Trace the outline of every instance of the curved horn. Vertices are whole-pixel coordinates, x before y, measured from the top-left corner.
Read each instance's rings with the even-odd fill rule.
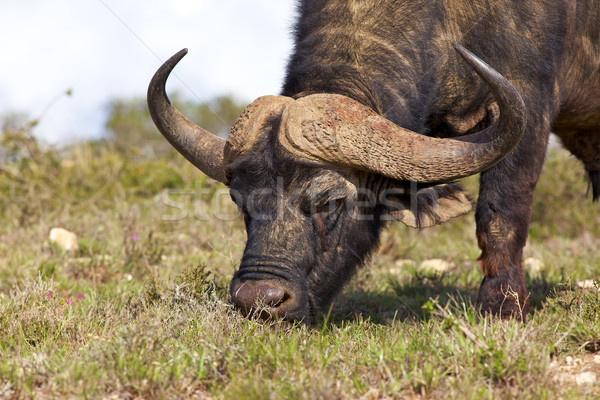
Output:
[[[147,99],[150,113],[155,124],[164,137],[190,162],[211,178],[221,182],[225,182],[225,177],[223,157],[225,140],[207,131],[190,121],[171,104],[166,94],[165,85],[170,74],[176,65],[187,53],[187,49],[183,49],[165,62],[156,72],[149,85]]]
[[[477,133],[457,138],[441,139],[425,136],[400,127],[359,103],[345,96],[326,94],[313,95],[302,98],[289,106],[284,113],[279,138],[281,145],[292,154],[317,162],[325,162],[341,167],[355,168],[383,175],[395,179],[422,182],[439,182],[450,181],[475,174],[491,167],[504,158],[519,142],[524,132],[527,117],[524,102],[514,87],[501,75],[470,52],[459,45],[454,44],[457,51],[489,86],[499,106],[500,116],[487,128]]]

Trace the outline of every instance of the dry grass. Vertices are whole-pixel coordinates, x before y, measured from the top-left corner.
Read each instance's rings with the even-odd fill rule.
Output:
[[[582,167],[562,151],[551,152],[537,193],[530,239],[524,256],[542,261],[542,270],[527,270],[534,308],[527,324],[479,319],[472,305],[481,277],[475,260],[478,255],[472,215],[433,229],[415,231],[395,224],[385,234],[381,248],[368,268],[362,270],[317,327],[260,324],[243,319],[228,305],[227,286],[243,250],[245,237],[241,221],[202,220],[221,186],[205,178],[174,153],[158,160],[116,151],[110,143],[83,144],[61,151],[44,149],[25,135],[4,135],[0,179],[0,398],[287,398],[326,399],[448,398],[591,399],[600,397],[600,387],[596,382],[577,384],[578,370],[562,368],[568,355],[592,364],[600,345],[600,290],[579,288],[576,282],[597,278],[600,268],[600,214],[587,195]],[[48,231],[57,225],[78,233],[79,250],[68,253],[48,242]],[[452,264],[443,274],[420,270],[422,260],[441,258]],[[476,182],[473,178],[465,183],[475,194]],[[234,213],[235,208],[225,203],[220,210]],[[181,211],[169,205],[170,200],[181,203]]]

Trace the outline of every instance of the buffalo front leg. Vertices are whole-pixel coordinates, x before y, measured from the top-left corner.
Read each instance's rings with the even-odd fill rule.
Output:
[[[524,280],[521,260],[529,229],[533,193],[539,177],[545,154],[549,129],[541,129],[536,133],[526,132],[522,142],[500,163],[480,175],[480,190],[476,213],[478,243],[482,252],[480,258],[484,278],[479,291],[477,304],[483,314],[491,314],[502,318],[515,317],[523,320],[527,303],[528,293]]]

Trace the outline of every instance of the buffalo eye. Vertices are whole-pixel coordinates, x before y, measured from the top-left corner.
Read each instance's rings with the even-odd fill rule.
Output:
[[[321,230],[329,231],[334,227],[337,221],[346,202],[346,198],[339,198],[337,199],[333,199],[316,207],[314,216],[317,226]]]
[[[338,198],[340,199],[334,199],[327,202],[316,207],[316,211],[317,213],[322,215],[326,215],[339,211],[344,204],[346,199],[342,198]]]

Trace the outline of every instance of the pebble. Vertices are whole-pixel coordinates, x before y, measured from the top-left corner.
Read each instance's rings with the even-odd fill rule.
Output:
[[[596,285],[594,284],[594,280],[584,280],[586,281],[581,281],[577,282],[577,286],[584,289],[597,289]]]
[[[568,364],[571,364],[573,362],[574,358],[572,356],[568,356],[565,358],[565,362]]]
[[[596,382],[596,374],[592,372],[585,372],[578,374],[575,376],[575,380],[576,384],[581,385],[585,385],[592,384]]]
[[[532,274],[538,274],[545,268],[544,264],[541,260],[531,257],[529,257],[523,261],[523,267]]]
[[[77,236],[76,234],[65,229],[61,228],[52,228],[49,235],[49,241],[55,244],[59,247],[66,251],[73,251],[78,249]]]

